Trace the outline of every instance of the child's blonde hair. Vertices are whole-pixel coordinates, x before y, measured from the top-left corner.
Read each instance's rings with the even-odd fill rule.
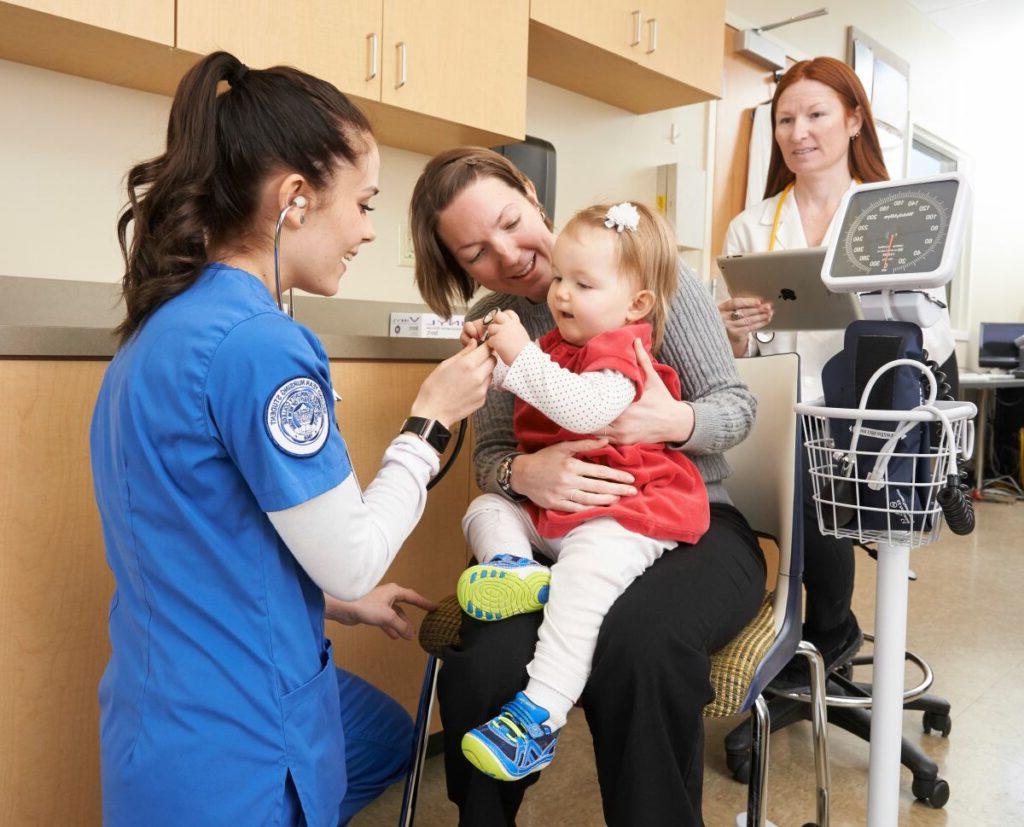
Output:
[[[660,350],[671,305],[678,288],[677,249],[674,233],[661,214],[641,203],[632,202],[640,215],[636,230],[625,229],[621,232],[606,226],[605,221],[612,204],[599,204],[588,207],[576,213],[562,231],[574,236],[579,227],[591,227],[617,236],[618,264],[622,276],[630,277],[640,290],[650,290],[655,298],[654,306],[645,320],[652,326],[652,350],[656,353]]]

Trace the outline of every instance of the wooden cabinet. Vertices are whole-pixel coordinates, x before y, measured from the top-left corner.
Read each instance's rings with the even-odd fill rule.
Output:
[[[374,124],[380,142],[432,154],[442,148],[464,142],[494,145],[522,139],[525,129],[528,0],[484,0],[423,3],[412,0],[355,0],[341,4],[327,0],[284,6],[240,0],[210,3],[205,0],[178,0],[178,48],[199,55],[223,48],[254,68],[287,63],[332,82],[345,93],[357,97]]]
[[[643,25],[643,13],[641,8],[627,0],[531,0],[530,13],[531,20],[557,31],[564,32],[581,41],[611,53],[634,59],[641,41]]]
[[[379,64],[382,29],[381,0],[348,0],[342,3],[320,0],[290,4],[254,3],[249,0],[222,0],[212,3],[207,0],[178,0],[177,47],[199,55],[221,49],[231,52],[248,65],[259,68],[282,64],[294,66],[329,81],[348,94],[375,101],[380,99],[381,80]]]
[[[424,3],[413,0],[384,0],[384,34],[382,103],[521,139],[525,131],[527,50],[529,11],[528,0],[483,0]]]
[[[97,3],[86,0],[16,0],[5,5],[15,6],[131,36],[165,44],[169,46],[174,45],[174,0],[103,0]]]
[[[21,0],[17,2],[0,2],[0,58],[145,91],[169,94],[196,57],[174,50],[175,0],[104,0],[100,2],[85,0]]]
[[[589,3],[578,0],[533,0],[531,6],[529,75],[640,114],[720,97],[722,58],[717,45],[724,22],[724,0],[635,0],[625,3],[607,0]]]
[[[667,77],[686,83],[708,92],[712,96],[720,98],[723,62],[717,36],[724,24],[725,0],[647,0],[643,6],[643,23],[637,59],[640,64]]]
[[[24,0],[16,3],[0,2],[0,58],[171,96],[183,74],[204,54],[224,48],[255,69],[285,63],[326,79],[354,98],[370,117],[380,143],[430,154],[464,143],[492,146],[521,140],[525,133],[527,43],[529,24],[529,0],[441,0],[429,4],[413,0],[314,0],[288,5],[242,0],[153,0],[89,2],[85,0]]]

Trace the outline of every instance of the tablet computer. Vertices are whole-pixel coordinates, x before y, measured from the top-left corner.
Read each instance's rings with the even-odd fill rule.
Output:
[[[822,281],[822,268],[826,253],[825,247],[743,254],[717,257],[717,261],[731,297],[759,297],[773,302],[775,313],[770,330],[804,331],[843,329],[852,322],[863,317],[857,293],[832,293]]]

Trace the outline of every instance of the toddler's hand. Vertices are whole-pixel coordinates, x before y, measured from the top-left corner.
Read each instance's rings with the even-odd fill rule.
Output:
[[[469,321],[465,322],[460,335],[460,343],[465,348],[471,341],[481,342],[484,334],[485,326],[480,319],[475,321]]]
[[[506,364],[511,365],[522,350],[532,340],[513,310],[499,311],[488,326],[486,342],[501,358]]]

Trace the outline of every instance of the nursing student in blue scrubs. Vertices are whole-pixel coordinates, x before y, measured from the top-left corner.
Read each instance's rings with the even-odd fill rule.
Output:
[[[435,368],[418,392],[410,414],[422,419],[388,445],[380,472],[364,491],[355,478],[335,414],[328,359],[317,337],[280,310],[275,299],[274,234],[281,213],[281,286],[330,297],[360,246],[374,239],[369,205],[378,188],[379,154],[365,116],[331,84],[290,68],[251,70],[223,51],[204,58],[183,78],[172,104],[165,153],[128,172],[128,204],[117,225],[126,265],[123,283],[127,314],[119,329],[121,344],[105,376],[92,421],[91,442],[95,491],[116,588],[110,611],[111,657],[100,685],[103,806],[107,825],[341,825],[404,772],[410,752],[411,722],[396,702],[357,677],[336,669],[323,620],[378,625],[390,638],[413,636],[403,605],[432,606],[413,591],[379,581],[424,510],[427,482],[438,470],[437,434],[484,403],[493,361],[486,346],[469,347]],[[394,412],[397,432],[405,412]]]

